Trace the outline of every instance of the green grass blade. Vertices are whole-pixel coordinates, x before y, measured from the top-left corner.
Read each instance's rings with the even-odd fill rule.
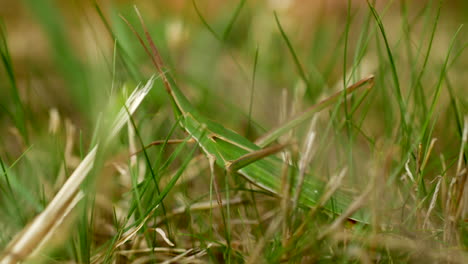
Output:
[[[442,5],[442,1],[439,1],[439,4],[432,28],[428,46],[426,51],[424,55],[424,61],[419,73],[414,81],[413,85],[411,90],[416,89],[418,89],[418,92],[420,96],[416,96],[416,98],[420,97],[422,99],[417,102],[420,103],[420,104],[424,114],[427,114],[428,109],[427,108],[426,96],[423,88],[421,82],[423,76],[427,68],[428,63],[429,59],[432,49],[436,31],[438,25],[441,12]],[[421,42],[421,46],[423,44],[422,40]]]
[[[212,28],[205,19],[198,7],[195,0],[192,0],[192,3],[197,14],[197,15],[204,25],[209,31],[217,40],[221,40],[221,39],[216,32]]]
[[[259,51],[258,45],[255,52],[255,53],[253,69],[252,78],[251,90],[250,95],[249,104],[248,121],[248,125],[246,135],[249,135],[250,133],[251,128],[252,124],[252,112],[254,96],[255,86],[255,82],[257,67]]]
[[[2,63],[4,67],[11,87],[11,91],[14,105],[14,111],[9,111],[7,106],[3,106],[1,102],[0,103],[1,108],[5,110],[5,111],[12,120],[20,132],[27,144],[29,140],[28,135],[26,121],[26,115],[25,108],[21,100],[19,93],[15,75],[14,70],[13,64],[9,50],[7,42],[7,35],[5,25],[2,19],[0,19],[0,55]]]
[[[449,49],[446,56],[439,76],[437,86],[436,84],[436,89],[432,98],[432,101],[430,105],[429,112],[423,125],[421,135],[422,137],[426,132],[427,128],[434,113],[435,108],[441,91],[442,85],[445,79],[447,67],[449,62],[449,59],[453,49],[455,42],[455,41],[463,26],[462,24],[457,30],[451,40],[450,44]]]
[[[229,22],[226,28],[223,33],[223,40],[226,41],[231,31],[233,26],[241,11],[246,1],[247,0],[240,0],[240,1],[235,10],[233,15],[229,21]]]
[[[306,91],[307,93],[311,93],[310,88],[311,90],[311,86],[309,80],[305,71],[303,68],[302,64],[301,64],[297,55],[289,39],[281,25],[277,13],[275,12],[274,14],[275,20],[282,37],[284,40],[287,46],[292,57],[299,74],[302,80],[303,80],[307,87]]]
[[[389,44],[383,23],[379,15],[373,6],[368,0],[368,5],[376,21],[379,28],[384,41],[385,46],[387,54],[390,64],[392,76],[394,82],[396,93],[397,101],[399,105],[400,111],[400,117],[403,131],[407,137],[404,137],[409,140],[410,131],[406,120],[406,114],[407,108],[404,101],[401,90],[400,83],[393,54]]]
[[[148,154],[139,131],[138,127],[137,127],[133,118],[127,108],[125,108],[127,111],[128,116],[129,114],[129,119],[132,125],[143,152],[146,164],[149,169],[151,176],[151,178],[154,183],[154,185],[158,196],[161,193],[159,185],[159,178],[157,178],[153,168]],[[161,208],[164,216],[166,217],[166,208],[163,202],[161,200]],[[166,225],[167,229],[169,233],[170,235],[171,233],[171,229],[167,222]]]

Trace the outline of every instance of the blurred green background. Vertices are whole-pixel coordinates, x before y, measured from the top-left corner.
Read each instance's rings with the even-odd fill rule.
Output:
[[[286,119],[333,93],[371,74],[375,75],[375,86],[355,112],[349,114],[346,107],[326,109],[316,125],[319,142],[310,169],[326,179],[339,168],[348,167],[350,176],[346,178],[346,187],[358,194],[374,173],[389,190],[376,193],[372,201],[377,219],[384,214],[382,222],[403,225],[394,233],[405,234],[406,230],[422,229],[422,216],[429,205],[439,175],[443,175],[445,190],[438,201],[433,228],[407,236],[419,238],[434,235],[434,240],[467,248],[466,224],[456,225],[458,245],[442,240],[445,212],[444,205],[451,179],[461,151],[466,165],[467,148],[460,150],[464,117],[468,112],[468,55],[465,51],[468,41],[467,29],[459,26],[468,22],[468,1],[377,1],[375,8],[382,19],[385,39],[366,1],[313,0],[227,1],[208,0],[190,1],[104,1],[0,0],[1,52],[0,81],[0,156],[3,164],[15,178],[11,192],[1,180],[0,219],[1,249],[36,215],[41,212],[99,135],[99,126],[106,126],[107,114],[119,108],[137,84],[143,83],[156,72],[137,39],[120,16],[124,17],[142,34],[133,6],[138,7],[171,73],[190,100],[201,113],[253,141]],[[92,209],[102,212],[103,222],[115,224],[112,213],[113,206],[129,198],[133,185],[116,180],[117,170],[107,164],[129,164],[129,132],[124,132],[116,141],[111,152],[102,162],[102,170],[96,175],[98,193],[106,198]],[[180,129],[172,130],[175,125],[169,98],[158,81],[134,116],[143,144],[168,137],[181,138],[187,136]],[[179,191],[183,195],[167,197],[169,205],[179,205],[181,200],[191,203],[207,196],[208,168],[198,170],[202,178],[183,184]],[[171,225],[198,238],[208,233],[207,216],[187,216],[201,226],[202,231],[186,230],[184,219]],[[84,215],[78,229],[70,231],[73,246],[55,255],[69,257],[79,234],[87,227]],[[404,164],[419,172],[417,186],[399,179],[405,173]],[[295,156],[304,142],[308,124],[303,124],[295,132]],[[99,236],[99,230],[92,234],[96,248],[112,238],[115,233]],[[181,155],[168,168],[177,168],[185,157]],[[265,251],[268,260],[279,260],[275,252]],[[419,171],[423,155],[428,159],[426,170]],[[179,246],[196,242],[180,237]],[[91,253],[82,250],[78,260],[86,259]],[[461,207],[461,218],[466,216],[468,202]],[[158,150],[150,149],[150,155],[159,159]],[[328,252],[328,247],[320,244],[318,252]],[[169,169],[164,168],[161,178],[170,175]],[[274,208],[279,204],[268,204],[263,210]],[[378,201],[386,201],[381,209]]]

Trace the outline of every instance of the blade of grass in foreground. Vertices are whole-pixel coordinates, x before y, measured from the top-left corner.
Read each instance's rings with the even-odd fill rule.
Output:
[[[80,164],[61,189],[43,212],[38,215],[21,233],[11,241],[4,251],[4,255],[0,260],[0,262],[5,264],[12,263],[16,263],[24,260],[40,245],[44,243],[45,239],[50,236],[57,227],[57,223],[61,222],[83,196],[79,191],[79,186],[92,168],[93,168],[97,150],[97,146],[95,146]]]
[[[93,167],[100,144],[96,144],[75,170],[44,210],[33,219],[8,245],[0,257],[0,263],[4,264],[21,262],[26,259],[47,241],[57,229],[59,225],[83,197],[80,187]],[[155,79],[153,75],[144,87],[138,87],[126,101],[126,107],[130,112],[129,114],[133,113],[152,87]],[[108,137],[106,143],[111,142],[113,138],[127,121],[130,115],[121,115],[119,113],[112,127],[112,137]],[[123,108],[120,113],[125,112]]]

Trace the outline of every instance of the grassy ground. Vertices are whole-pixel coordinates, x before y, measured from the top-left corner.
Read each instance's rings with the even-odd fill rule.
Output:
[[[71,3],[27,0],[6,4],[1,14],[0,119],[0,263],[61,263],[223,263],[227,262],[358,263],[468,263],[467,143],[468,132],[467,53],[468,35],[462,24],[467,22],[468,6],[464,1],[390,1],[378,4],[337,1],[230,1],[222,4],[217,1],[144,1],[137,6],[167,66],[163,72],[172,76],[195,110],[180,116],[180,107],[166,91],[163,78],[125,19],[145,39],[135,8],[124,0],[117,3],[79,1]],[[258,157],[236,160],[248,152],[223,143],[252,144],[277,126],[287,131]],[[286,125],[305,109],[340,91],[331,105],[293,127]],[[370,85],[351,94],[343,89],[373,74],[374,78]],[[215,135],[213,121],[248,139],[222,140],[231,133],[219,128]],[[230,171],[218,154],[235,163],[251,162],[239,171]],[[187,115],[204,124],[190,130]],[[295,194],[303,177],[305,182],[302,194]],[[322,182],[316,190],[308,189],[311,182]],[[267,166],[268,173],[255,171],[256,167]],[[193,137],[205,137],[211,140],[194,142]],[[278,152],[273,149],[281,144],[287,145]],[[212,156],[218,157],[216,163],[209,163]],[[263,188],[270,182],[274,188]]]

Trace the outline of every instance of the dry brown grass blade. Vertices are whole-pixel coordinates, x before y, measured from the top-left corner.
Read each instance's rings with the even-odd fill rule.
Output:
[[[464,152],[466,144],[468,140],[468,116],[465,116],[464,121],[464,125],[458,160],[455,174],[452,178],[448,189],[448,193],[446,203],[446,207],[444,229],[444,241],[452,245],[457,239],[457,233],[456,231],[458,222],[462,220],[463,216],[462,213],[464,210],[466,215],[466,197],[468,193],[466,189],[468,189],[468,172],[466,166],[463,165],[464,161]]]
[[[368,198],[368,197],[373,189],[373,185],[369,184],[368,186],[359,197],[354,200],[352,204],[348,207],[346,211],[339,216],[331,225],[320,234],[319,233],[318,239],[320,240],[339,229],[343,224],[346,221],[358,210],[364,206]]]
[[[310,209],[305,219],[313,219],[314,215],[319,211],[332,196],[338,189],[341,185],[343,179],[347,172],[347,168],[345,168],[338,174],[333,176],[327,184],[324,193],[321,197],[316,207]],[[303,221],[301,225],[295,230],[294,234],[290,237],[285,246],[285,247],[289,247],[293,241],[304,234],[308,225],[308,221]]]
[[[68,179],[58,193],[44,210],[12,240],[3,252],[3,256],[0,260],[2,264],[16,263],[24,260],[30,256],[32,252],[36,250],[38,246],[43,245],[44,240],[57,228],[57,222],[61,222],[66,216],[77,202],[77,198],[79,198],[79,187],[87,175],[93,167],[98,146],[95,146],[80,164]]]
[[[121,234],[120,238],[112,245],[112,251],[116,251],[116,249],[123,245],[128,241],[134,238],[137,234],[140,229],[146,224],[148,220],[153,214],[159,206],[156,206],[149,214],[145,216],[145,217],[138,226],[133,227],[126,231],[125,233]],[[100,253],[96,255],[92,259],[91,263],[102,263],[103,259],[106,255],[104,253]]]
[[[207,210],[211,210],[228,204],[231,206],[239,205],[240,204],[247,203],[248,201],[239,197],[235,197],[229,200],[222,199],[220,205],[217,200],[211,200],[195,203],[194,204],[181,206],[176,208],[170,212],[164,217],[160,218],[152,225],[155,226],[159,226],[163,222],[175,216],[183,214],[189,212],[187,211],[194,212]]]
[[[427,243],[401,236],[389,234],[361,235],[354,233],[352,233],[345,231],[334,233],[332,237],[336,242],[343,243],[348,243],[352,241],[366,245],[373,249],[378,248],[383,248],[388,251],[395,251],[406,252],[413,255],[415,252],[419,252],[419,254],[423,254],[428,263],[459,263],[461,264],[468,263],[468,255],[461,250],[450,248],[435,248],[433,244]]]

